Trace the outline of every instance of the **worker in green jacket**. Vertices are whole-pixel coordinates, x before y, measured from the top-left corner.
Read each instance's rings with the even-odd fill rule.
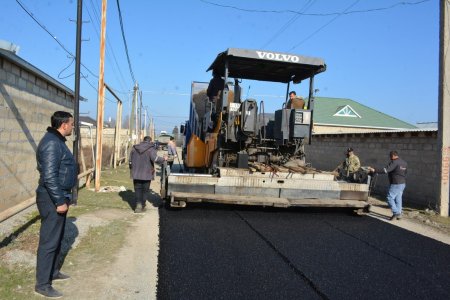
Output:
[[[346,158],[338,167],[339,171],[340,179],[345,180],[351,182],[355,182],[356,178],[355,179],[355,174],[360,168],[361,167],[359,158],[354,153],[354,152],[353,148],[349,147],[346,152]]]

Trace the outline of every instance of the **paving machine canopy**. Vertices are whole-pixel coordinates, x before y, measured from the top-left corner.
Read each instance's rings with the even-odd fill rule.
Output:
[[[264,81],[287,83],[291,81],[298,83],[303,80],[311,77],[326,70],[326,65],[321,58],[310,57],[278,52],[258,50],[254,50],[233,48],[230,48],[225,51],[218,54],[218,55],[207,71],[215,70],[222,73],[228,63],[228,77]]]

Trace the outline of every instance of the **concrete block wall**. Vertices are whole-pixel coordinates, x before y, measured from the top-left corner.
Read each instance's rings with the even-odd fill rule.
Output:
[[[92,128],[90,131],[88,127],[81,127],[80,130],[80,134],[82,141],[82,145],[84,146],[91,145],[92,141],[93,141],[95,145],[96,140],[96,132],[97,134],[96,128]],[[104,128],[103,131],[103,138],[102,140],[104,145],[111,146],[115,145],[114,144],[115,134],[115,128]],[[129,137],[128,134],[128,130],[124,129],[121,130],[120,143],[121,145],[125,145],[128,141]]]
[[[62,90],[47,80],[32,72],[25,66],[20,66],[0,56],[0,196],[0,212],[34,196],[38,180],[35,155],[38,143],[50,125],[50,118],[53,113],[58,110],[73,112],[73,96]],[[72,144],[68,141],[67,145],[71,148]]]
[[[373,133],[338,134],[317,134],[313,136],[312,143],[305,147],[307,159],[315,168],[323,170],[332,170],[345,159],[345,151],[348,147],[352,147],[359,158],[362,166],[383,167],[389,163],[389,152],[396,149],[400,155],[408,164],[407,186],[404,193],[404,202],[426,207],[436,208],[438,203],[439,165],[440,150],[437,144],[437,131],[429,131],[414,131],[391,133],[387,132]],[[379,175],[373,192],[380,195],[385,196],[389,185],[387,175]]]
[[[92,152],[95,152],[96,136],[96,128],[89,129],[89,127],[84,127],[84,126],[80,128],[80,134],[83,151],[87,168],[94,166],[92,160],[93,157]],[[110,159],[109,153],[113,153],[114,145],[115,132],[115,128],[103,128],[103,137],[102,141],[103,147],[103,152],[102,165],[105,166],[109,165]],[[120,139],[120,148],[119,159],[128,155],[126,153],[129,139],[128,130],[122,128]]]

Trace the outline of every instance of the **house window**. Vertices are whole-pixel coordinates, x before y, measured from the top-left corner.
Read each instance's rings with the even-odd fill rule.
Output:
[[[361,118],[361,117],[351,106],[347,105],[342,107],[342,106],[337,108],[337,112],[333,115],[335,116],[344,117],[350,117]]]

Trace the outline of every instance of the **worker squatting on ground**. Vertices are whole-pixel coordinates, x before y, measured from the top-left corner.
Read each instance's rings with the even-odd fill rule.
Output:
[[[130,154],[129,165],[130,171],[134,186],[136,204],[134,208],[135,213],[140,213],[145,211],[146,202],[149,192],[151,180],[153,180],[155,171],[154,164],[155,163],[163,164],[162,163],[167,160],[167,156],[161,157],[157,156],[157,150],[155,145],[152,141],[151,137],[146,136],[141,143],[133,146]]]
[[[53,298],[63,297],[61,293],[52,287],[52,281],[69,279],[69,276],[60,272],[62,261],[61,248],[61,244],[64,234],[67,213],[69,209],[71,190],[76,185],[77,174],[75,159],[66,144],[66,137],[72,134],[74,123],[73,117],[69,112],[57,111],[51,116],[51,125],[39,143],[36,153],[37,169],[40,175],[38,187],[36,191],[36,202],[39,213],[41,217],[41,223],[37,255],[35,292],[46,297]]]
[[[351,182],[356,182],[356,173],[360,168],[361,167],[359,158],[354,153],[354,152],[353,148],[349,147],[346,151],[346,157],[344,161],[336,168],[338,171],[339,175],[339,179]]]
[[[390,184],[387,196],[387,201],[391,209],[393,214],[390,220],[401,219],[402,215],[402,195],[406,186],[407,166],[407,162],[400,158],[397,151],[394,150],[389,152],[390,161],[386,167],[378,169],[370,167],[368,168],[371,172],[375,173],[384,174],[388,174]]]

